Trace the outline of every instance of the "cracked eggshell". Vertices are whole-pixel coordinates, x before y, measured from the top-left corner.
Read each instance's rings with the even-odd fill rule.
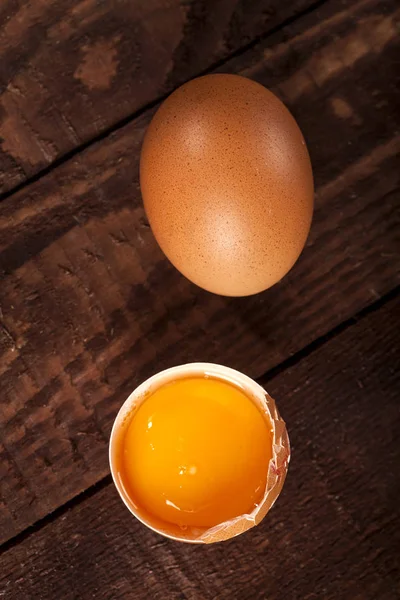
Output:
[[[148,127],[141,152],[140,181],[145,210],[155,237],[164,253],[180,272],[197,285],[209,291],[226,296],[245,296],[260,292],[275,284],[292,268],[304,246],[309,232],[313,209],[313,179],[311,165],[304,139],[296,122],[284,104],[273,94],[255,81],[237,75],[215,74],[194,79],[174,91],[159,108]]]
[[[192,543],[212,543],[227,540],[240,534],[260,523],[277,499],[285,481],[290,459],[290,445],[285,423],[280,417],[274,401],[264,389],[252,379],[236,370],[220,365],[209,363],[190,363],[168,369],[155,375],[136,388],[122,406],[115,420],[110,438],[109,455],[111,473],[118,492],[131,513],[152,530],[174,540]],[[273,449],[272,456],[268,466],[267,482],[263,498],[257,507],[250,513],[239,516],[210,528],[197,528],[189,527],[183,529],[171,524],[167,524],[148,514],[136,505],[126,492],[118,468],[118,458],[125,429],[129,424],[133,413],[154,390],[170,381],[189,376],[207,376],[224,380],[241,388],[257,405],[271,425]]]

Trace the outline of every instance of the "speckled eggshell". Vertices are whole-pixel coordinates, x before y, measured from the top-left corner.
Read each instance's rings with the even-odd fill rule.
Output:
[[[154,234],[163,252],[181,273],[202,288],[225,296],[244,296],[257,293],[275,284],[289,271],[301,253],[310,228],[313,208],[313,180],[310,160],[302,134],[294,119],[280,100],[260,84],[237,75],[217,74],[198,78],[182,86],[169,96],[156,113],[146,133],[141,153],[140,180],[145,209]]]

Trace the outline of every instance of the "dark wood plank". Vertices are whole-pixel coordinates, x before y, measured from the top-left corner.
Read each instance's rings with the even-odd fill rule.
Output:
[[[395,287],[399,281],[398,236],[399,171],[396,156],[400,147],[399,116],[395,102],[397,50],[391,27],[396,18],[397,1],[350,4],[340,15],[335,14],[336,4],[324,7],[283,45],[258,47],[258,61],[252,51],[253,76],[266,84],[276,71],[275,91],[282,89],[304,132],[313,156],[317,186],[316,211],[310,240],[300,262],[280,284],[255,298],[229,299],[213,296],[190,284],[164,260],[146,224],[138,190],[137,163],[142,135],[150,117],[145,115],[0,205],[1,336],[0,385],[3,402],[0,408],[2,488],[1,540],[7,539],[108,474],[107,441],[111,423],[122,401],[139,381],[164,367],[197,359],[226,363],[257,377]],[[332,64],[324,59],[319,63],[320,82],[298,95],[299,81],[309,78],[309,56],[342,54],[344,39],[348,48],[369,47],[360,57],[332,74]],[[353,110],[354,119],[333,108],[339,96]],[[296,76],[284,72],[297,62]],[[378,35],[385,36],[385,43],[377,44]]]
[[[149,0],[145,2],[126,0],[78,0],[38,1],[30,3],[3,0],[0,15],[0,192],[11,189],[78,146],[95,137],[176,86],[242,47],[257,36],[264,35],[283,22],[316,3],[311,0],[280,1],[276,0],[231,1],[197,0]]]
[[[0,580],[8,598],[74,599],[95,597],[99,599],[202,599],[257,600],[266,598],[344,600],[397,600],[400,592],[400,532],[397,524],[400,517],[398,465],[400,458],[400,411],[398,390],[400,385],[400,330],[392,326],[400,314],[399,295],[377,311],[367,315],[295,365],[268,382],[268,389],[277,398],[291,436],[292,458],[288,476],[280,499],[261,525],[236,539],[209,547],[195,547],[166,540],[148,530],[134,519],[123,505],[111,484],[28,537],[3,555]]]

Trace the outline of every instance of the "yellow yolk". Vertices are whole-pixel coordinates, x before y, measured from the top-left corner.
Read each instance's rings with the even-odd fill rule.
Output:
[[[161,520],[183,527],[189,526],[210,527],[237,516],[251,512],[264,495],[269,461],[272,456],[272,436],[270,423],[248,396],[237,387],[221,380],[194,377],[173,381],[159,388],[139,406],[127,428],[122,449],[122,478],[130,496],[137,505]]]

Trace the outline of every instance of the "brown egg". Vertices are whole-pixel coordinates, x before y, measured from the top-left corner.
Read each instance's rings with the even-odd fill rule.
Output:
[[[140,179],[145,209],[154,234],[162,250],[179,271],[198,286],[215,293],[228,296],[244,296],[257,293],[275,284],[290,270],[302,251],[310,228],[313,208],[313,181],[310,161],[303,137],[295,120],[279,99],[258,83],[236,75],[216,74],[198,78],[182,86],[169,96],[156,113],[147,131],[141,152]]]

